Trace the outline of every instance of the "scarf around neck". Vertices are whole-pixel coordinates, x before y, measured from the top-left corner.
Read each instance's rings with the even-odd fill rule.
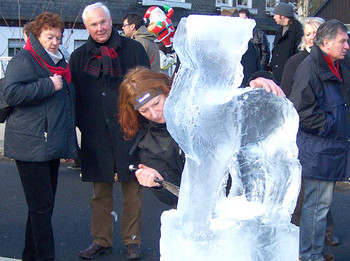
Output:
[[[25,45],[24,49],[30,52],[35,59],[44,70],[50,69],[49,70],[53,75],[56,74],[60,75],[66,79],[69,84],[71,81],[71,73],[68,65],[68,63],[66,68],[61,67],[57,67],[49,65],[46,61],[35,52],[33,48],[30,39],[29,37]],[[46,69],[45,67],[46,65]]]
[[[117,53],[118,46],[117,45],[110,47],[106,44],[97,47],[94,43],[95,47],[91,48],[89,52],[90,56],[84,68],[84,72],[91,76],[95,78],[99,78],[101,71],[103,74],[103,76],[109,76],[112,78],[117,78],[120,74],[120,60]],[[91,38],[87,41],[93,41]]]
[[[322,55],[326,62],[329,68],[334,75],[342,82],[343,82],[340,74],[339,67],[339,63],[337,59],[336,63],[336,67],[335,65],[330,57],[326,53],[322,52]]]

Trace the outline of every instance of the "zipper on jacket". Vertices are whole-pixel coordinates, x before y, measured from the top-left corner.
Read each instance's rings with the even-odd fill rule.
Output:
[[[44,133],[45,142],[47,142],[48,135],[47,131],[48,127],[48,122],[46,117],[45,119],[45,126],[44,131],[43,135]]]

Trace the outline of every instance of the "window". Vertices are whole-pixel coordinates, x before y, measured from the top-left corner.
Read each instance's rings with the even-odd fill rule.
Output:
[[[74,50],[78,48],[84,44],[85,44],[87,40],[74,40]]]
[[[23,39],[8,39],[8,55],[9,57],[13,57],[16,54],[22,49],[23,49],[24,45],[25,44]]]
[[[267,0],[266,3],[266,10],[271,11],[273,11],[276,5],[279,4],[280,0]]]
[[[5,74],[6,68],[8,63],[11,59],[11,57],[0,57],[0,78],[3,78]]]
[[[242,8],[252,8],[252,0],[236,0],[236,6]]]
[[[216,6],[219,7],[223,7],[225,6],[232,7],[232,0],[216,0]]]

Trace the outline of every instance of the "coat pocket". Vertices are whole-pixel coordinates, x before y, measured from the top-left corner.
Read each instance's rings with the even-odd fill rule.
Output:
[[[324,180],[339,180],[344,174],[345,169],[346,165],[347,151],[347,145],[346,141],[338,141],[303,133],[302,134],[298,133],[299,160],[302,166],[302,173],[304,177],[314,178]]]

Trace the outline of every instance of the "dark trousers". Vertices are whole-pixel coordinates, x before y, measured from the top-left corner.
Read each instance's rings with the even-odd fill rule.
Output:
[[[47,260],[55,260],[55,255],[54,240],[51,219],[53,211],[57,184],[58,172],[60,161],[59,159],[46,162],[25,162],[16,160],[17,167],[21,180],[28,208],[28,214],[25,237],[25,247],[22,256],[22,261]]]

